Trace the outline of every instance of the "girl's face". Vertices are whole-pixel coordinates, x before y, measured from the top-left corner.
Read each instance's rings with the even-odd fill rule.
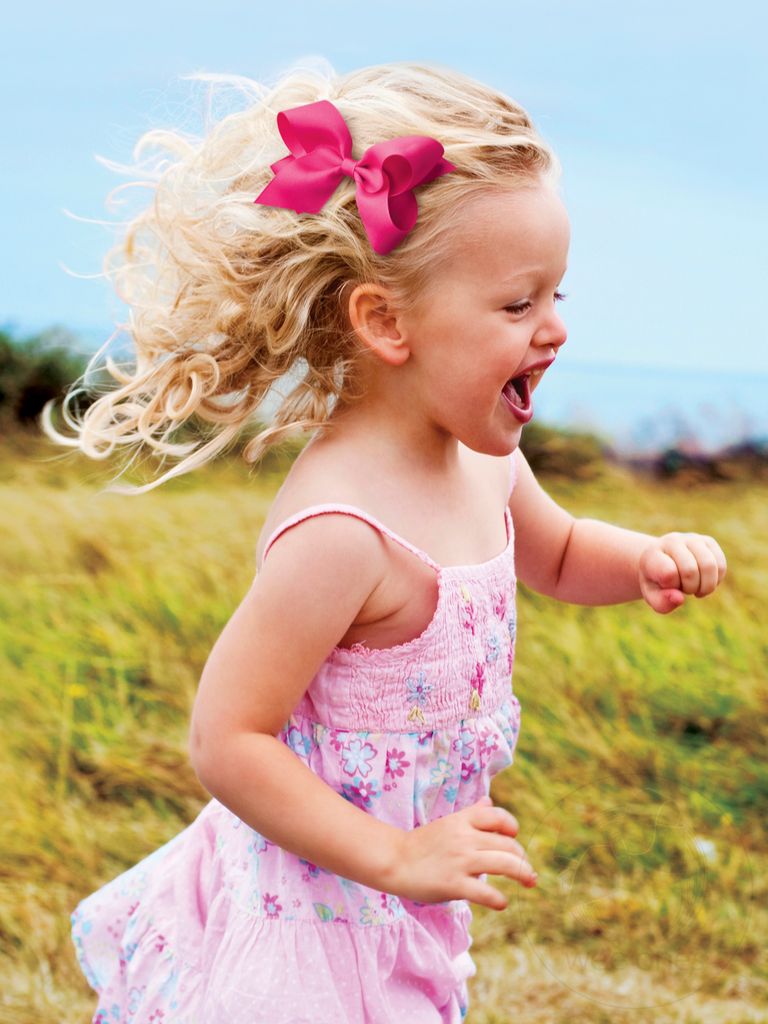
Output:
[[[523,190],[475,197],[454,213],[454,231],[450,254],[408,318],[408,334],[412,340],[410,364],[421,406],[430,421],[472,449],[495,455],[509,454],[518,445],[523,424],[513,413],[503,392],[508,382],[534,363],[551,359],[568,336],[557,310],[558,288],[566,269],[570,232],[566,208],[551,186],[537,184]],[[541,378],[529,380],[530,392],[535,390]]]

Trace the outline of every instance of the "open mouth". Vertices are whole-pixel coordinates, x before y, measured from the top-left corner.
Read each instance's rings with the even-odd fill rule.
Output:
[[[530,392],[529,375],[525,374],[518,377],[512,378],[506,383],[502,392],[509,402],[513,405],[521,409],[527,408],[530,404]]]
[[[541,376],[544,370],[535,370],[510,379],[502,390],[502,395],[508,408],[519,421],[524,423],[529,421],[534,413],[531,402],[531,381],[537,381]]]

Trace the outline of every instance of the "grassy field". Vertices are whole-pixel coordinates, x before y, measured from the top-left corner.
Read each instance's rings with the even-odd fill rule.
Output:
[[[608,467],[595,479],[578,483],[542,477],[543,486],[570,511],[656,534],[677,528],[713,534],[729,558],[729,575],[717,594],[662,618],[640,602],[598,609],[560,605],[520,587],[515,691],[522,703],[522,729],[514,766],[494,779],[493,793],[521,822],[520,837],[541,877],[532,891],[494,877],[511,901],[502,914],[474,906],[471,1024],[594,1024],[617,1021],[692,1024],[768,1021],[768,844],[764,827],[768,796],[765,598],[768,575],[768,484],[734,482],[685,487],[633,477],[624,468]],[[69,936],[69,914],[80,899],[179,832],[209,800],[186,761],[188,716],[206,654],[252,579],[256,537],[285,467],[249,477],[244,466],[228,461],[138,498],[96,494],[109,475],[100,464],[51,460],[49,446],[20,438],[8,444],[0,460],[3,583],[0,589],[1,707],[5,731],[0,773],[4,805],[0,873],[0,1021],[87,1024],[96,1002],[76,963]]]

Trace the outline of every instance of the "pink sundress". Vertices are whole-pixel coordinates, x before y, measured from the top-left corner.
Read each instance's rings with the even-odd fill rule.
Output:
[[[92,1024],[455,1024],[466,1016],[468,1000],[467,979],[477,971],[469,952],[472,911],[466,899],[427,904],[396,897],[345,879],[278,847],[250,827],[214,798],[189,826],[148,856],[80,901],[71,916],[72,938],[81,969],[99,997]],[[337,647],[329,654],[277,737],[339,794],[367,812],[404,829],[413,829],[476,802],[489,792],[491,777],[512,763],[520,725],[520,706],[511,686],[516,626],[513,522],[506,507],[507,548],[482,564],[443,567],[358,507],[326,503],[305,509],[282,523],[270,537],[263,556],[282,532],[311,516],[335,512],[360,517],[434,568],[438,578],[438,601],[432,620],[417,638],[388,649]],[[510,456],[510,493],[514,485],[516,461]]]

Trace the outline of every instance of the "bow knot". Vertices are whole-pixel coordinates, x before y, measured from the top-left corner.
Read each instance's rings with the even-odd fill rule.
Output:
[[[351,157],[346,157],[341,161],[340,167],[344,174],[349,176],[354,177],[358,162]]]
[[[443,158],[444,147],[436,140],[426,136],[404,136],[372,145],[357,162],[351,155],[352,140],[346,123],[334,105],[325,99],[279,112],[277,118],[278,131],[291,153],[270,166],[275,176],[255,199],[255,203],[292,209],[299,213],[317,213],[334,192],[344,176],[352,177],[356,186],[355,199],[364,226],[373,248],[378,254],[386,254],[402,242],[417,221],[418,207],[413,192],[414,188],[456,169]]]

